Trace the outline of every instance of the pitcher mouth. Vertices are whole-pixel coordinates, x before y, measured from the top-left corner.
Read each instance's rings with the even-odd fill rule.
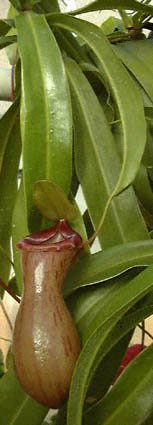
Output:
[[[34,233],[27,236],[16,244],[16,247],[24,251],[56,251],[71,250],[77,248],[82,244],[82,240],[81,236],[72,229],[71,229],[66,220],[60,220],[56,225],[49,229]]]

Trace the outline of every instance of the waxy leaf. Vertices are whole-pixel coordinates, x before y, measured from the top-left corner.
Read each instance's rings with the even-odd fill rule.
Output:
[[[50,181],[42,180],[43,181],[38,181],[34,184],[33,193],[33,200],[40,213],[45,217],[51,220],[57,221],[61,219],[65,219],[68,221],[72,221],[77,218],[78,212],[76,206],[71,203],[68,199],[65,193],[60,186]]]
[[[73,265],[69,271],[66,277],[64,284],[64,292],[65,296],[69,295],[73,291],[81,287],[90,285],[110,279],[120,274],[133,267],[146,266],[153,263],[153,241],[143,240],[121,245],[117,245],[111,248],[102,251],[85,258],[80,259],[78,263]]]
[[[144,150],[146,139],[146,126],[142,100],[131,78],[114,53],[110,44],[100,28],[88,22],[62,14],[47,15],[47,20],[50,25],[54,25],[74,32],[81,37],[94,52],[99,61],[110,86],[110,88],[116,101],[118,107],[123,130],[123,155],[122,166],[113,194],[116,195],[128,186],[133,180],[137,172]],[[139,144],[134,145],[133,141],[136,141],[139,140]]]
[[[33,185],[37,180],[48,179],[57,184],[68,194],[70,189],[71,176],[72,130],[71,107],[69,89],[61,54],[53,34],[48,25],[43,15],[37,15],[32,12],[28,12],[16,18],[16,24],[18,36],[19,53],[21,58],[22,72],[22,95],[21,128],[23,147],[23,177],[29,223],[31,232],[40,230],[40,218],[34,209],[32,197]],[[29,65],[29,56],[30,58],[30,68]]]

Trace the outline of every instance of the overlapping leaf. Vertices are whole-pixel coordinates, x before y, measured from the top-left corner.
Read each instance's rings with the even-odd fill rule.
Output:
[[[120,171],[120,164],[118,155],[110,129],[109,125],[102,109],[90,85],[78,66],[73,61],[67,60],[66,67],[70,83],[72,98],[74,122],[75,134],[75,158],[77,174],[84,192],[85,197],[91,218],[96,229],[98,225],[108,199],[113,190],[118,178]],[[132,188],[129,189],[113,200],[102,229],[98,236],[103,248],[134,239],[147,238],[147,234]]]
[[[142,101],[136,88],[126,71],[126,70],[118,60],[102,31],[96,26],[88,22],[81,20],[62,14],[53,14],[51,15],[47,15],[47,20],[50,25],[54,25],[74,32],[81,37],[94,52],[98,59],[107,78],[118,106],[123,129],[123,143],[124,143],[122,167],[116,187],[115,188],[114,195],[119,193],[132,182],[136,174],[141,160],[145,145],[146,137],[146,127]],[[135,144],[138,139],[139,143],[136,150]]]
[[[104,320],[102,325],[97,328],[90,337],[84,347],[78,360],[73,376],[70,391],[69,402],[68,419],[67,421],[68,425],[72,424],[72,417],[74,425],[81,425],[83,405],[88,385],[94,371],[98,364],[113,345],[114,342],[117,343],[121,337],[129,331],[129,329],[134,327],[136,320],[137,324],[141,319],[137,311],[135,314],[134,312],[131,319],[125,319],[125,326],[118,324],[115,331],[115,325],[121,316],[133,305],[153,289],[153,277],[152,279],[153,264],[147,269],[138,276],[128,283],[127,287],[123,293],[120,289],[120,296],[117,302],[114,315],[109,317],[107,321]],[[140,316],[145,315],[151,314],[152,309],[152,305],[140,312]],[[79,391],[79,398],[75,397]],[[75,416],[74,413],[74,408],[75,410]]]
[[[152,85],[153,71],[153,45],[152,40],[138,40],[134,42],[129,41],[112,47],[115,52],[130,71],[131,71],[142,86],[149,97],[153,102],[153,89]]]
[[[66,296],[73,292],[73,291],[82,287],[95,284],[95,283],[105,281],[119,275],[129,269],[133,267],[146,266],[153,263],[153,241],[142,240],[130,243],[115,246],[92,255],[89,257],[85,257],[81,259],[77,263],[72,266],[67,275],[64,284],[64,295]]]
[[[84,424],[92,425],[94,420],[94,425],[117,425],[130,425],[128,424],[134,425],[146,423],[145,418],[153,408],[152,394],[153,390],[153,343],[148,348],[141,353],[128,367],[124,372],[118,381],[108,394],[104,398],[101,402],[99,402],[95,408],[89,410],[85,418]]]

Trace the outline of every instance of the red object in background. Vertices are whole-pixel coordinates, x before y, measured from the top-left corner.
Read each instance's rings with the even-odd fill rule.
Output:
[[[142,350],[146,348],[146,346],[139,344],[135,344],[135,345],[128,347],[127,351],[124,357],[121,365],[120,368],[117,373],[113,381],[113,385],[114,384],[120,375],[127,366]]]

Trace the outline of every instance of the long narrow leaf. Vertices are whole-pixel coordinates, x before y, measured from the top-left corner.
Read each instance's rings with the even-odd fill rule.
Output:
[[[89,257],[85,257],[81,259],[75,264],[71,268],[65,280],[64,285],[64,295],[66,296],[70,294],[77,289],[86,286],[95,284],[99,282],[105,281],[114,277],[134,267],[145,266],[153,263],[153,240],[148,241],[144,240],[126,244],[118,245],[111,248],[98,253],[94,254]]]
[[[149,15],[153,15],[153,8],[152,6],[143,4],[135,0],[109,0],[109,3],[108,0],[97,0],[92,2],[91,2],[85,6],[79,9],[75,10],[71,12],[72,15],[76,15],[80,14],[94,11],[99,10],[107,10],[118,9],[139,11],[143,11],[149,14]]]
[[[26,212],[25,197],[24,193],[23,182],[22,182],[19,189],[17,194],[16,199],[13,216],[12,221],[12,238],[13,254],[13,258],[15,271],[17,286],[20,294],[21,296],[22,290],[22,281],[21,262],[21,258],[20,250],[16,248],[16,243],[23,239],[29,232],[28,233],[27,219]]]
[[[116,195],[128,186],[133,180],[137,172],[141,160],[145,145],[146,137],[146,127],[142,101],[136,88],[126,70],[116,56],[113,51],[108,41],[102,31],[97,26],[85,21],[61,14],[54,14],[46,16],[49,24],[64,28],[79,35],[93,51],[99,60],[110,85],[110,87],[116,100],[118,107],[123,129],[123,141],[124,143],[122,168],[116,188],[114,187]],[[136,145],[137,140],[139,140],[139,144]]]
[[[53,34],[46,22],[44,16],[29,12],[16,18],[16,23],[18,35],[19,51],[21,59],[22,69],[22,101],[21,128],[23,144],[23,154],[24,184],[26,197],[29,222],[31,231],[39,230],[39,217],[37,222],[32,201],[32,188],[36,180],[50,179],[62,187],[67,194],[69,193],[71,177],[72,127],[71,116],[71,108],[69,90],[61,55],[57,44]],[[29,65],[29,56],[30,58],[30,68]]]
[[[4,248],[8,255],[10,255],[10,239],[12,227],[12,217],[15,200],[16,193],[17,189],[17,181],[18,167],[21,149],[20,131],[19,118],[19,107],[18,103],[10,108],[2,119],[0,123],[0,135],[2,143],[2,156],[0,176],[0,245]],[[10,267],[8,260],[0,253],[0,277],[6,284],[8,279]]]

